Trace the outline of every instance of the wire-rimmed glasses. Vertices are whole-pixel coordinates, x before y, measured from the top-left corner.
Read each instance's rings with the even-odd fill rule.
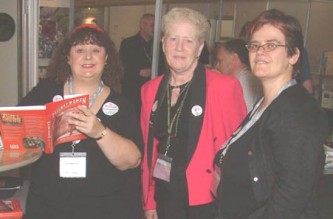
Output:
[[[264,52],[270,52],[274,50],[279,47],[287,47],[287,45],[278,44],[274,42],[270,42],[266,43],[262,45],[260,45],[256,43],[250,43],[246,45],[245,45],[249,52],[256,52],[261,48],[262,48]]]

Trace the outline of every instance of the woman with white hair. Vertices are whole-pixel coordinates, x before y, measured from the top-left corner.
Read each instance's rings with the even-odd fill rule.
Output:
[[[214,200],[210,187],[213,180],[213,158],[219,148],[237,127],[246,114],[246,109],[240,84],[236,78],[214,72],[198,62],[198,58],[203,48],[205,38],[209,25],[206,18],[198,12],[187,8],[174,8],[163,17],[162,26],[163,37],[162,39],[163,49],[168,67],[168,72],[146,83],[141,90],[142,97],[141,124],[145,146],[142,167],[143,201],[146,219],[213,219],[216,215]]]

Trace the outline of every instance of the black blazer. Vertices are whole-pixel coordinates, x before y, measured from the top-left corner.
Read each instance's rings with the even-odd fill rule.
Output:
[[[300,85],[295,85],[283,91],[267,108],[255,125],[259,125],[258,130],[250,143],[250,150],[248,153],[250,176],[256,201],[259,207],[248,219],[291,219],[320,218],[315,201],[316,193],[316,187],[323,170],[324,162],[324,156],[323,145],[328,135],[329,128],[327,116],[313,97]]]

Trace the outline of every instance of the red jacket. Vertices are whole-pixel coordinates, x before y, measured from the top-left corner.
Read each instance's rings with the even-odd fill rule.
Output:
[[[230,76],[217,73],[209,69],[205,70],[203,66],[199,66],[193,78],[190,90],[191,100],[190,108],[197,106],[203,110],[201,115],[196,115],[192,112],[189,121],[189,137],[187,149],[189,151],[188,164],[186,171],[187,182],[189,198],[189,205],[193,206],[210,203],[214,199],[210,191],[210,187],[213,177],[213,160],[216,153],[228,138],[238,126],[246,114],[246,108],[241,87],[237,79]],[[155,189],[155,182],[152,176],[157,157],[157,149],[156,151],[157,140],[153,138],[151,133],[153,129],[149,126],[153,112],[158,104],[158,99],[159,93],[163,92],[168,82],[168,76],[160,76],[147,82],[141,89],[142,100],[141,119],[141,125],[145,146],[142,164],[142,172],[143,202],[145,210],[152,209],[156,209],[156,204],[154,199]]]

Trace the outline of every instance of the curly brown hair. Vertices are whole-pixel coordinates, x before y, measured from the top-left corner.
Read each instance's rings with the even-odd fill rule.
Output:
[[[107,58],[102,77],[103,82],[113,90],[119,93],[121,92],[121,79],[123,75],[123,68],[119,57],[118,52],[114,43],[111,39],[106,31],[99,27],[95,25],[89,24],[83,24],[70,31],[59,45],[55,50],[46,71],[46,77],[50,78],[58,83],[65,83],[70,75],[72,74],[70,66],[68,63],[68,58],[70,51],[72,47],[81,44],[91,44],[100,46],[105,48]]]

